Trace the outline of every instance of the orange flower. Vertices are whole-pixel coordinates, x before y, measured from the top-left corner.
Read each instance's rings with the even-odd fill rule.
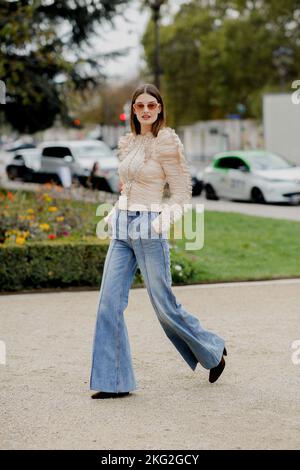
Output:
[[[14,196],[12,192],[8,191],[7,194],[8,200],[9,198],[12,202],[14,200]]]
[[[16,243],[20,245],[23,245],[25,242],[25,238],[21,236],[17,236],[16,239]]]

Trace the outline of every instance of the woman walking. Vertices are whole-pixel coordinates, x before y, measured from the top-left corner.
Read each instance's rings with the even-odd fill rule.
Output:
[[[168,231],[171,225],[182,217],[184,210],[184,205],[190,202],[192,195],[192,184],[182,144],[174,129],[165,126],[165,111],[162,97],[158,89],[152,84],[145,84],[137,88],[132,96],[130,121],[132,130],[120,138],[118,143],[119,173],[122,185],[121,195],[113,208],[105,218],[110,228],[112,236],[106,256],[100,290],[97,317],[94,334],[90,388],[97,391],[91,398],[111,398],[123,396],[138,388],[133,370],[129,340],[123,313],[128,304],[129,292],[137,267],[141,272],[154,310],[161,325],[167,336],[193,371],[198,362],[209,371],[209,382],[214,383],[224,370],[226,350],[223,339],[218,335],[203,328],[197,318],[186,311],[176,298],[171,288],[170,256],[168,238]],[[172,196],[162,202],[163,190],[167,181]]]

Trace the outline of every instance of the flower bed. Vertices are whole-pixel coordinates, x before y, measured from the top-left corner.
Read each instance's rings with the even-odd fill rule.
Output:
[[[49,184],[45,184],[39,188],[37,192],[12,191],[0,190],[0,245],[23,245],[31,241],[59,240],[68,238],[75,239],[82,236],[87,237],[95,235],[95,228],[93,224],[93,214],[86,210],[87,204],[58,197],[61,190],[59,186]]]

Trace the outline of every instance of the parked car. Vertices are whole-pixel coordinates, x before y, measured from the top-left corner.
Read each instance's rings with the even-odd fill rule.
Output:
[[[36,146],[33,140],[31,138],[29,142],[28,139],[26,141],[21,139],[8,143],[4,144],[3,143],[2,149],[3,151],[11,153],[11,152],[15,152],[19,150],[26,149],[36,148]]]
[[[300,168],[283,157],[271,152],[260,150],[252,150],[250,151],[233,151],[220,153],[216,155],[211,163],[203,170],[203,183],[206,198],[216,200],[220,198],[236,200],[242,200],[251,201],[257,203],[280,202],[287,202],[293,204],[300,204]]]
[[[25,149],[29,149],[36,148],[36,145],[32,142],[24,142],[19,140],[8,144],[2,145],[1,149],[0,150],[0,161],[5,162],[3,163],[10,161],[17,151]]]
[[[119,161],[107,144],[101,141],[87,140],[71,140],[69,141],[64,141],[44,142],[37,147],[37,153],[29,155],[28,150],[19,152],[6,167],[7,175],[11,178],[14,171],[18,167],[18,173],[27,175],[23,179],[42,182],[51,181],[63,184],[65,179],[66,169],[68,169],[72,179],[79,180],[82,184],[86,186],[91,173],[97,162],[99,182],[98,189],[113,192],[119,192],[120,182],[117,170]]]
[[[10,180],[20,179],[24,181],[29,182],[34,181],[36,172],[40,166],[39,157],[39,151],[34,148],[25,148],[14,153],[11,157],[6,167],[6,171],[7,175]]]

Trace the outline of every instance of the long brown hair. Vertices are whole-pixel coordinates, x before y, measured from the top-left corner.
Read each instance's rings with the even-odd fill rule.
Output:
[[[136,99],[140,94],[145,93],[149,94],[156,98],[161,105],[161,110],[156,120],[152,125],[151,131],[155,137],[156,137],[160,129],[164,127],[166,123],[166,115],[162,97],[158,89],[155,85],[151,84],[143,84],[136,88],[132,95],[130,115],[130,121],[131,131],[135,134],[141,134],[141,125],[135,114],[133,110],[133,105]]]

